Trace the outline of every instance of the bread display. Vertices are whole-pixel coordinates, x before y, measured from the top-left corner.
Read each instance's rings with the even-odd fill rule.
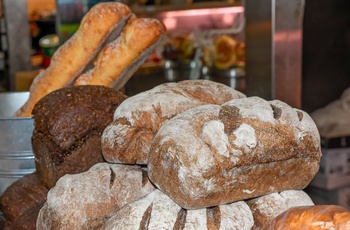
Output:
[[[99,55],[94,64],[94,68],[83,74],[76,80],[75,85],[98,85],[111,86],[117,89],[121,89],[130,78],[160,42],[165,31],[165,27],[156,19],[131,17],[118,38],[106,45]]]
[[[307,206],[313,206],[314,204],[310,197],[302,190],[286,190],[284,191],[270,194],[248,200],[246,202],[253,214],[254,220],[254,225],[252,230],[262,230],[266,229],[276,217],[290,208],[294,207]]]
[[[60,47],[54,54],[51,60],[50,66],[39,74],[34,80],[30,88],[30,95],[28,101],[16,112],[15,116],[31,116],[35,104],[45,95],[55,90],[65,87],[73,82],[79,75],[83,73],[104,46],[106,42],[113,40],[117,37],[131,15],[130,9],[124,4],[116,2],[110,2],[106,3],[99,3],[89,10],[82,20],[79,28],[69,40],[60,46]]]
[[[252,214],[247,204],[243,201],[238,202],[206,209],[188,210],[183,209],[167,196],[159,190],[156,190],[147,196],[126,205],[115,215],[109,219],[103,227],[106,230],[115,230],[122,229],[126,230],[147,229],[151,230],[168,229],[184,229],[182,230],[198,229],[243,230],[248,230],[252,228],[254,222]]]
[[[298,207],[293,207],[278,216],[267,229],[272,230],[298,230],[302,229],[313,230],[322,230],[326,229],[331,230],[346,230],[350,229],[350,211],[341,206],[333,205],[316,205],[312,206]]]
[[[141,167],[115,164],[100,163],[93,166],[89,171],[78,174],[70,175],[66,175],[59,179],[55,187],[50,190],[47,197],[47,201],[40,211],[37,221],[37,230],[46,229],[73,229],[77,230],[82,229],[99,229],[102,224],[115,212],[127,204],[139,198],[148,194],[154,190],[153,186],[149,181],[146,174]]]
[[[52,188],[60,177],[68,173],[79,173],[87,170],[96,163],[104,161],[101,151],[101,136],[104,129],[113,119],[113,113],[120,103],[126,99],[125,95],[118,91],[108,87],[88,85],[86,86],[80,86],[66,87],[52,92],[41,99],[35,106],[33,111],[34,125],[34,129],[32,137],[32,147],[36,166],[37,174],[42,184],[48,188]]]
[[[11,223],[15,221],[22,215],[35,206],[46,201],[46,197],[48,192],[47,188],[41,184],[36,174],[32,173],[25,176],[21,178],[9,186],[0,197],[0,206],[4,216],[5,220]]]
[[[223,204],[285,190],[305,188],[310,182],[319,169],[321,153],[320,148],[320,140],[317,128],[309,115],[300,110],[294,109],[279,100],[269,101],[256,97],[248,98],[235,99],[220,105],[209,105],[201,106],[185,111],[163,124],[154,138],[150,149],[148,165],[149,176],[152,182],[161,190],[168,195],[184,208],[189,209],[201,208]]]
[[[122,103],[116,110],[114,114],[114,121],[106,127],[102,136],[102,150],[104,157],[108,162],[115,163],[138,164],[147,164],[148,160],[148,153],[153,138],[161,126],[167,121],[176,115],[191,108],[207,104],[221,104],[233,99],[245,97],[245,95],[223,84],[205,80],[189,80],[176,83],[166,83],[158,86],[148,91],[143,92],[129,98]]]

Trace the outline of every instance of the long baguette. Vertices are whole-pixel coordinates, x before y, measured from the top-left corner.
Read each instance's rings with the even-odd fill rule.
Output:
[[[164,35],[165,29],[164,25],[156,19],[148,18],[139,18],[133,17],[132,16],[118,38],[106,45],[99,55],[94,64],[94,68],[83,74],[76,80],[75,85],[101,85],[113,87],[119,89],[124,85],[159,43]]]
[[[13,115],[18,117],[23,116],[31,116],[33,107],[42,97],[55,90],[66,86],[72,83],[87,67],[96,57],[104,45],[118,35],[125,25],[127,20],[132,14],[129,7],[121,3],[115,2],[109,2],[107,3],[98,3],[85,15],[77,32],[55,52],[50,65],[47,69],[41,72],[34,80],[30,88],[30,95],[28,101]]]

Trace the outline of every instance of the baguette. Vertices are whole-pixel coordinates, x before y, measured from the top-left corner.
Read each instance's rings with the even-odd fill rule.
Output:
[[[165,31],[165,27],[157,19],[147,18],[136,18],[135,16],[130,19],[120,35],[115,41],[113,41],[106,45],[99,55],[92,69],[83,74],[77,78],[75,85],[101,85],[113,87],[118,90],[122,88],[125,84],[154,49],[161,41]]]
[[[98,3],[86,14],[82,20],[79,28],[74,35],[57,50],[53,56],[49,67],[37,75],[29,89],[30,93],[28,100],[14,115],[16,117],[31,116],[34,105],[44,96],[53,91],[64,87],[73,83],[78,76],[83,72],[96,57],[104,45],[109,41],[115,38],[120,32],[125,25],[128,19],[132,14],[129,8],[124,4],[116,2],[109,2],[105,3]]]

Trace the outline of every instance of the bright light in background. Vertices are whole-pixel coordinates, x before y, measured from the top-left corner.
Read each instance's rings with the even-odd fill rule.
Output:
[[[167,29],[171,30],[176,28],[177,26],[177,19],[175,18],[164,18],[163,20],[163,24],[165,25]]]
[[[166,18],[170,18],[186,16],[194,16],[205,15],[209,15],[214,14],[212,15],[223,14],[242,13],[244,12],[244,8],[242,7],[237,6],[235,7],[218,8],[206,9],[202,9],[186,10],[182,10],[176,11],[166,12],[162,14]]]
[[[235,18],[232,14],[225,14],[222,19],[223,23],[226,25],[232,25],[234,21],[234,17]]]

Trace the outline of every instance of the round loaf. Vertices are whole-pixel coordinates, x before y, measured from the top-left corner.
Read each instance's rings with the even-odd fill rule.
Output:
[[[251,199],[246,201],[247,204],[250,208],[253,214],[254,220],[254,225],[252,230],[267,229],[271,223],[276,217],[290,208],[294,207],[307,206],[313,206],[314,204],[310,197],[302,190],[286,190],[281,192],[268,194],[260,197]]]
[[[161,126],[168,120],[180,113],[191,108],[207,104],[221,104],[233,99],[245,97],[245,95],[223,84],[205,80],[188,80],[176,83],[166,83],[158,86],[152,89],[128,98],[115,110],[113,122],[106,127],[102,136],[102,150],[104,157],[108,162],[115,163],[138,164],[147,164],[148,160],[148,153],[153,138]]]
[[[319,169],[321,153],[320,146],[320,140],[317,128],[308,114],[300,110],[294,109],[282,102],[277,100],[269,102],[257,97],[235,99],[221,105],[204,105],[186,111],[176,116],[164,123],[153,140],[149,155],[148,170],[151,181],[161,190],[172,198],[185,209],[192,209],[218,205],[255,197],[274,192],[292,189],[302,189],[306,187]]]
[[[107,221],[103,229],[110,230],[117,230],[121,229],[126,230],[134,230],[143,229],[156,230],[160,229],[165,230],[181,229],[185,230],[198,229],[211,229],[230,230],[234,229],[239,230],[250,230],[253,225],[253,216],[247,204],[242,201],[230,204],[210,208],[206,209],[188,210],[183,209],[167,196],[158,190],[156,190],[145,197],[144,197],[125,206]]]
[[[47,197],[47,201],[39,213],[37,221],[37,230],[48,229],[56,230],[65,229],[73,229],[77,230],[90,229],[99,229],[110,216],[125,205],[152,192],[154,188],[147,178],[147,174],[140,166],[134,166],[103,163],[98,163],[92,167],[89,171],[78,174],[65,175],[59,179],[55,187],[50,190]]]

